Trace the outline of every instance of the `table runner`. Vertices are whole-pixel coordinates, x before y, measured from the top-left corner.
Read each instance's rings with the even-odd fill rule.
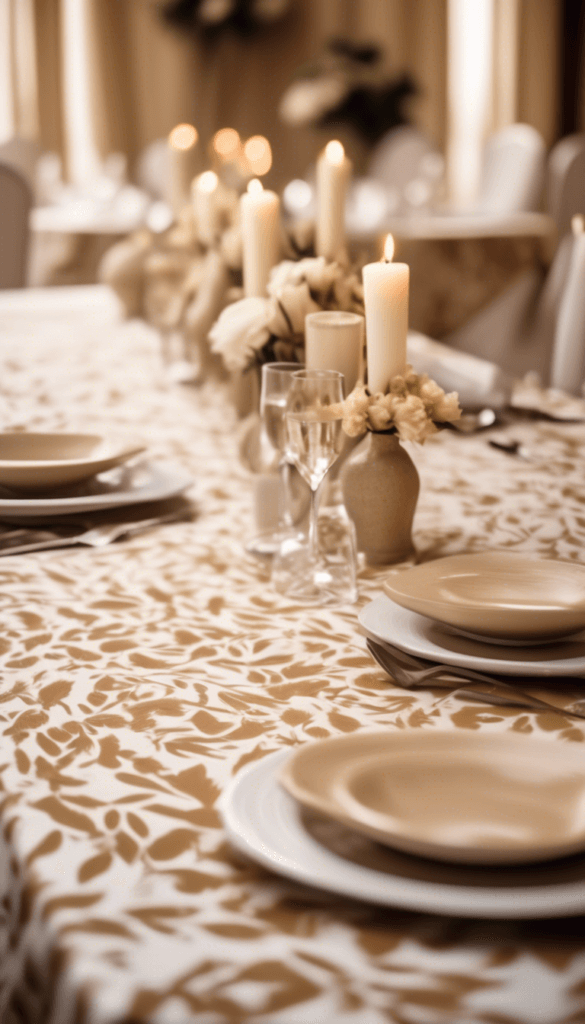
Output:
[[[199,389],[169,387],[162,378],[155,334],[139,322],[118,322],[104,290],[62,291],[62,311],[39,306],[37,294],[0,304],[3,427],[123,429],[144,437],[153,456],[178,462],[193,474],[197,521],[172,524],[104,550],[71,549],[3,559],[0,563],[1,651],[0,714],[0,1019],[35,1024],[184,1024],[314,1024],[318,1022],[428,1024],[567,1024],[585,1019],[585,941],[582,920],[509,923],[464,921],[377,908],[297,886],[242,860],[227,845],[215,805],[222,787],[241,766],[276,749],[364,727],[507,729],[540,733],[553,742],[583,741],[584,729],[570,719],[464,703],[438,692],[403,692],[375,667],[356,628],[358,608],[378,593],[385,570],[362,570],[358,605],[340,609],[300,609],[273,592],[262,569],[243,554],[243,541],[252,529],[250,475],[237,459],[237,425],[222,387],[210,383]],[[583,427],[540,423],[513,427],[534,453],[530,464],[490,449],[483,434],[465,438],[445,431],[413,453],[423,480],[414,538],[422,558],[498,547],[584,561],[585,492]]]

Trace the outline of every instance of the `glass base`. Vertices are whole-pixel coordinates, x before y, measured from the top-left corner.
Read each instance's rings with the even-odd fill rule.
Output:
[[[268,530],[257,534],[248,541],[245,545],[245,551],[249,554],[261,558],[270,558],[276,554],[283,546],[289,542],[293,542],[302,536],[295,531],[281,530],[276,531]]]
[[[357,563],[355,531],[347,516],[328,510],[319,517],[318,528],[319,550],[317,559],[312,558],[308,546],[308,539],[305,534],[286,538],[281,544],[273,559],[271,579],[275,589],[289,599],[303,604],[319,606],[353,604],[358,596],[356,580]]]

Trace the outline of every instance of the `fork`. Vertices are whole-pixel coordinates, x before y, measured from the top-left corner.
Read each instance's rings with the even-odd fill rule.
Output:
[[[91,528],[77,535],[56,537],[48,540],[32,542],[27,544],[0,549],[0,557],[78,545],[96,548],[106,547],[122,537],[129,536],[145,531],[160,524],[188,519],[192,517],[192,512],[183,509],[140,521],[111,524],[102,524]]]
[[[493,687],[491,692],[458,688],[454,692],[460,697],[497,705],[526,707],[532,710],[553,712],[585,720],[585,714],[573,709],[564,709],[534,697],[504,680],[457,666],[439,665],[431,665],[422,659],[416,658],[385,642],[374,641],[367,636],[366,643],[369,652],[381,668],[403,687],[412,689],[424,688],[426,684],[451,690],[454,684],[448,681],[449,675],[453,680],[462,679],[469,683],[483,683]],[[498,688],[503,692],[493,692],[493,688]]]

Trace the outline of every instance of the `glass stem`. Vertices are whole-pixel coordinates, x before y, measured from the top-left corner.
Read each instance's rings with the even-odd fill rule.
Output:
[[[309,557],[312,562],[317,562],[319,549],[318,540],[318,514],[317,489],[311,488],[310,515],[308,537],[308,549]]]
[[[279,468],[283,500],[282,523],[287,530],[293,528],[293,520],[291,504],[290,469],[290,465],[284,457],[279,464]]]

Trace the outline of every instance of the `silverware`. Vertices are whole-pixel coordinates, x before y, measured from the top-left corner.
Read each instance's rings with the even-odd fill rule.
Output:
[[[33,542],[16,546],[9,546],[0,550],[0,557],[15,555],[38,551],[79,545],[97,548],[108,546],[121,538],[142,532],[164,523],[186,520],[192,518],[192,513],[184,509],[170,513],[140,521],[98,525],[78,534],[54,537],[50,539]]]
[[[533,461],[533,458],[528,448],[519,441],[512,439],[505,441],[500,441],[489,439],[488,444],[495,449],[499,450],[509,455],[518,457],[526,461]]]
[[[434,664],[406,653],[384,641],[367,637],[366,642],[368,650],[379,666],[401,686],[414,689],[432,686],[447,689],[452,689],[456,680],[461,679],[468,683],[482,683],[492,687],[490,691],[471,690],[458,688],[454,691],[458,696],[473,700],[504,706],[518,706],[540,711],[551,711],[585,720],[585,714],[577,710],[577,703],[566,710],[531,696],[507,681],[468,669],[449,665]]]

